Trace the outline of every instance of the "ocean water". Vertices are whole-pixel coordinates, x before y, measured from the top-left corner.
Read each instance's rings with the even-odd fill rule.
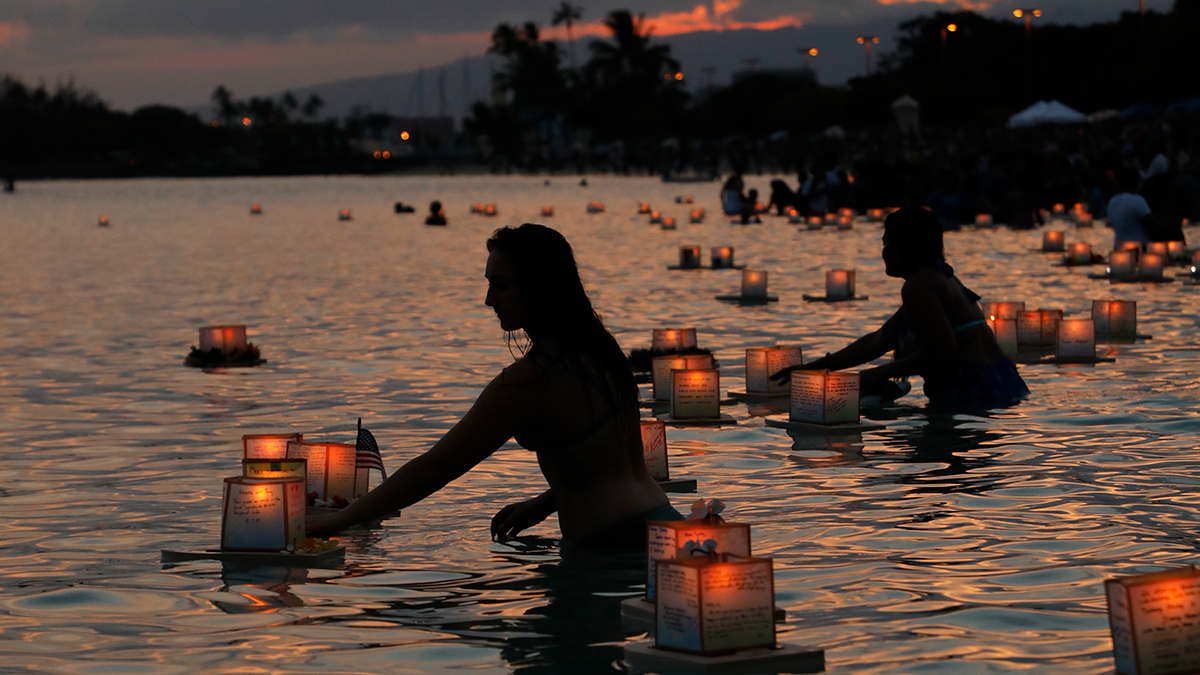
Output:
[[[642,637],[620,626],[618,603],[642,589],[639,560],[613,555],[561,559],[553,517],[509,546],[489,541],[488,520],[499,508],[545,489],[532,454],[510,444],[452,485],[376,529],[346,535],[346,565],[329,570],[225,569],[213,562],[161,565],[160,549],[202,549],[218,545],[222,478],[239,474],[241,434],[298,431],[310,438],[352,442],[357,417],[377,435],[390,470],[424,450],[462,416],[481,389],[512,357],[484,297],[485,239],[498,226],[535,220],[559,228],[574,245],[592,300],[625,349],[647,346],[652,327],[693,325],[721,362],[722,389],[742,389],[744,347],[800,343],[810,359],[880,325],[899,305],[899,283],[882,272],[879,225],[859,222],[852,232],[807,232],[771,216],[760,226],[734,227],[718,213],[717,184],[671,185],[640,178],[591,177],[588,188],[569,178],[493,177],[55,181],[23,184],[0,203],[0,671],[95,673],[253,672],[608,672],[621,670],[622,643]],[[1110,286],[1035,253],[1041,233],[997,230],[948,234],[948,256],[968,285],[990,300],[1016,300],[1085,317],[1094,298],[1137,299],[1140,331],[1154,339],[1100,348],[1117,361],[1090,367],[1022,366],[1033,397],[1014,408],[983,417],[927,413],[919,386],[897,406],[869,415],[886,427],[856,436],[806,438],[764,426],[761,407],[729,406],[737,427],[668,429],[673,474],[699,480],[699,495],[724,499],[730,519],[752,523],[755,552],[774,557],[777,601],[789,613],[778,639],[826,649],[829,672],[880,673],[1111,672],[1112,662],[1102,580],[1197,561],[1198,289],[1181,283]],[[776,304],[743,308],[713,300],[739,287],[737,271],[667,271],[682,244],[735,245],[737,260],[768,271]],[[260,367],[206,372],[181,365],[200,325],[243,322],[269,362]],[[802,293],[823,293],[824,269],[854,267],[867,301],[834,305],[803,303]],[[445,203],[450,227],[424,228],[422,214],[393,215],[394,200],[424,204],[435,197]],[[640,199],[679,219],[679,230],[665,233],[635,214]],[[693,226],[673,197],[691,192],[710,217]],[[1068,229],[1068,238],[1108,250],[1109,231]],[[496,202],[496,218],[469,215],[471,202]],[[608,205],[603,215],[583,212],[593,198]],[[694,495],[671,495],[684,512]],[[353,209],[354,221],[336,221],[341,208]],[[747,181],[765,193],[767,178]]]

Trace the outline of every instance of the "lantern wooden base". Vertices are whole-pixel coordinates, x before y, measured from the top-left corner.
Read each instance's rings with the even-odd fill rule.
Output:
[[[719,417],[711,418],[693,418],[677,419],[668,412],[655,416],[660,420],[669,425],[676,426],[726,426],[735,425],[738,423],[736,419],[725,413],[721,413]]]
[[[761,296],[725,295],[719,295],[714,297],[720,301],[737,303],[743,305],[754,305],[765,304],[773,302],[778,302],[779,298],[773,295]]]
[[[669,399],[639,399],[639,407],[642,409],[665,411],[669,409],[670,403]],[[727,406],[736,404],[739,401],[731,396],[727,398],[721,398],[718,402],[720,406]]]
[[[184,365],[191,367],[206,368],[249,367],[266,363],[266,359],[261,358],[260,349],[252,344],[248,344],[247,349],[236,351],[230,354],[225,354],[216,349],[205,352],[193,347],[184,361]]]
[[[1107,263],[1103,256],[1097,254],[1093,254],[1090,260],[1086,262],[1076,262],[1065,259],[1053,264],[1054,267],[1067,267],[1067,268],[1084,266],[1099,265],[1105,265]]]
[[[685,267],[677,265],[670,265],[666,268],[673,271],[678,270],[696,270],[700,269],[715,270],[742,270],[746,268],[746,265],[742,264],[740,265],[736,265],[724,267],[714,267],[706,265],[695,267]]]
[[[1110,357],[1059,357],[1052,355],[1041,358],[1030,358],[1014,361],[1024,365],[1095,365],[1101,363],[1112,363],[1117,359]]]
[[[1088,274],[1088,279],[1101,280],[1108,280],[1112,283],[1173,283],[1177,277],[1146,277],[1135,275],[1119,275],[1107,274]]]
[[[344,563],[345,547],[340,546],[332,550],[313,554],[304,554],[280,552],[253,552],[216,550],[192,551],[161,550],[161,563],[166,564],[176,564],[200,560],[214,560],[230,565],[249,567],[293,567],[297,568],[326,567]]]
[[[657,649],[649,639],[626,644],[624,648],[624,659],[634,673],[650,672],[667,674],[684,673],[699,675],[739,675],[745,673],[769,674],[774,673],[819,673],[825,671],[825,660],[824,651],[781,642],[774,648],[757,648],[722,656],[702,656]]]
[[[887,425],[861,420],[857,423],[823,424],[795,421],[791,420],[789,414],[768,416],[764,418],[765,426],[812,434],[849,434],[884,429]]]
[[[1153,336],[1150,335],[1138,334],[1134,336],[1116,336],[1101,334],[1096,334],[1096,344],[1133,344],[1140,341],[1152,340]]]
[[[790,396],[790,391],[786,391],[773,394],[752,392],[736,391],[732,391],[726,392],[732,401],[757,403],[788,399]]]
[[[858,295],[846,298],[830,298],[827,296],[816,296],[805,294],[801,296],[805,302],[824,302],[829,303],[858,301],[870,299],[868,295]]]
[[[657,481],[658,486],[665,492],[670,493],[693,493],[697,491],[698,484],[696,479],[680,478],[672,478],[670,479]],[[651,621],[654,621],[652,616]]]
[[[626,599],[621,601],[621,622],[623,627],[629,630],[648,633],[652,636],[655,631],[655,616],[656,608],[654,603],[648,600],[643,595]],[[781,624],[786,623],[786,612],[783,608],[776,606],[774,612],[774,623]]]

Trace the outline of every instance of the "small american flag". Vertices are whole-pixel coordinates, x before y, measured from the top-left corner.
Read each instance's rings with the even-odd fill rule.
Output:
[[[361,418],[358,418],[358,431],[356,445],[356,468],[378,469],[386,480],[387,477],[378,445],[372,433],[361,426]]]

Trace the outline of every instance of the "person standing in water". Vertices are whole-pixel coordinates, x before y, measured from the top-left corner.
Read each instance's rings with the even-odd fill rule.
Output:
[[[594,311],[580,279],[572,248],[561,234],[540,224],[498,229],[488,241],[486,305],[494,310],[503,331],[525,331],[532,345],[489,383],[465,416],[428,451],[408,462],[372,491],[335,514],[308,519],[309,532],[324,536],[412,505],[443,488],[491,455],[511,438],[535,453],[549,489],[540,495],[502,508],[491,521],[492,538],[503,541],[557,513],[562,536],[569,543],[583,549],[645,546],[646,521],[683,519],[646,469],[641,440],[637,388],[624,352]]]
[[[921,207],[905,207],[885,219],[882,256],[887,276],[904,279],[901,308],[878,329],[840,350],[803,365],[789,367],[771,375],[776,381],[788,379],[792,370],[843,369],[862,365],[895,350],[893,362],[861,371],[861,393],[878,394],[890,399],[887,389],[896,387],[890,380],[916,375],[923,377],[925,393],[932,407],[959,409],[978,409],[1013,405],[1030,393],[1012,361],[1003,354],[977,303],[979,296],[963,286],[945,260],[941,225],[936,216]]]
[[[447,220],[443,211],[441,201],[433,201],[430,205],[430,213],[425,220],[425,225],[435,225],[442,226],[447,225]]]

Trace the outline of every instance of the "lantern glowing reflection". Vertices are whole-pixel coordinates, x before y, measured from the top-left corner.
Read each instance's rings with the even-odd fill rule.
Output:
[[[855,297],[856,289],[856,274],[855,270],[830,270],[826,272],[825,284],[826,282],[826,297],[831,300],[847,300]]]

